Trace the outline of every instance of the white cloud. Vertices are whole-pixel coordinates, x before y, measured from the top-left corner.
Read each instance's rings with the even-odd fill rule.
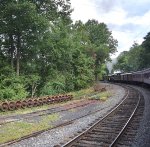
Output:
[[[136,16],[132,18],[129,18],[128,21],[133,24],[137,24],[143,26],[150,26],[150,18],[149,20],[150,16],[150,10],[147,12],[142,16]]]
[[[127,12],[121,8],[116,8],[114,9],[108,13],[101,14],[99,20],[100,20],[108,24],[110,24],[121,25],[126,24],[126,18]]]
[[[82,20],[84,23],[88,20],[90,19],[97,18],[97,14],[96,10],[93,6],[92,4],[91,6],[91,1],[89,0],[81,0],[83,1],[79,0],[81,1],[77,0],[71,0],[72,7],[74,10],[74,12],[72,14],[72,18],[74,21],[78,20]]]
[[[146,35],[150,28],[150,10],[145,13],[146,14],[136,15],[130,15],[130,9],[124,9],[124,5],[128,6],[130,4],[125,1],[126,0],[118,1],[120,2],[119,4],[117,0],[114,0],[115,5],[114,3],[111,8],[111,3],[103,3],[106,1],[102,0],[71,0],[72,7],[74,8],[74,12],[72,14],[72,18],[74,21],[79,20],[83,21],[84,23],[88,20],[91,19],[95,19],[99,21],[99,22],[103,22],[107,24],[109,26],[111,25],[114,26],[110,28],[115,39],[117,39],[119,44],[118,49],[118,53],[115,54],[118,55],[121,51],[125,50],[129,50],[135,40],[137,43],[141,43],[143,41],[143,37]],[[142,2],[137,0],[130,0],[131,4],[146,5],[150,2],[149,0],[143,0]],[[125,31],[121,28],[124,25],[129,25],[129,28]],[[104,10],[107,6],[108,4],[109,10],[105,11]],[[135,29],[131,28],[130,27],[130,23],[132,26],[135,25]],[[136,7],[136,6],[137,5],[133,6]],[[123,2],[125,3],[120,3]]]
[[[112,31],[112,34],[115,39],[116,37],[119,43],[118,49],[117,50],[119,51],[110,57],[114,58],[119,55],[120,52],[124,51],[128,51],[129,49],[133,44],[135,42],[139,44],[141,44],[143,40],[143,38],[139,37],[138,36],[135,40],[135,35],[131,32],[126,32],[116,31]]]

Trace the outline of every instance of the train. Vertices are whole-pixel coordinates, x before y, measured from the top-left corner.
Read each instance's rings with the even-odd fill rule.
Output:
[[[139,71],[127,73],[118,73],[110,75],[107,76],[106,79],[111,82],[121,82],[135,84],[144,84],[150,86],[150,68],[146,69]]]

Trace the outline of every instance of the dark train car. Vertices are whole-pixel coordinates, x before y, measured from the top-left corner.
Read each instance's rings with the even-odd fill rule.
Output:
[[[127,80],[128,82],[132,82],[133,79],[132,74],[133,73],[128,73],[127,76]]]
[[[136,71],[138,72],[133,72],[132,75],[132,81],[136,83],[143,83],[143,71]]]
[[[109,81],[112,82],[114,81],[114,76],[116,75],[112,74],[107,77],[109,77]]]
[[[128,82],[132,81],[132,73],[124,73],[122,74],[121,75],[121,81],[124,82]]]
[[[114,75],[114,79],[116,82],[120,82],[121,78],[121,73],[117,73]]]
[[[149,86],[150,86],[150,68],[140,71],[129,73],[122,73],[121,75],[121,73],[109,75],[109,81],[114,82],[123,82],[127,83],[140,84],[145,84]]]
[[[150,86],[150,67],[149,69],[143,70],[143,81],[145,84],[149,84]]]
[[[108,75],[108,81],[115,82],[119,82],[121,78],[121,77],[120,73],[118,73],[114,74]]]

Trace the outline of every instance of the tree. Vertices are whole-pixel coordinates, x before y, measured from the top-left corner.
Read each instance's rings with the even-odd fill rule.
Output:
[[[143,47],[140,45],[139,45],[135,42],[132,46],[129,51],[125,51],[120,54],[117,58],[117,62],[114,66],[115,71],[116,70],[120,70],[122,72],[127,72],[136,71],[142,69],[141,62],[142,61],[141,54],[143,51]]]
[[[43,32],[47,30],[48,24],[46,20],[41,16],[37,15],[36,11],[36,7],[32,4],[28,2],[20,2],[17,1],[15,2],[8,3],[3,12],[2,17],[3,20],[2,25],[4,26],[4,30],[1,33],[2,36],[5,36],[3,41],[3,50],[6,50],[7,55],[8,54],[10,53],[11,61],[11,66],[13,67],[14,64],[13,63],[15,57],[16,66],[15,67],[17,75],[19,75],[20,71],[20,61],[24,56],[26,53],[33,50],[33,47],[39,39],[41,39]]]
[[[19,0],[2,0],[0,4],[0,62],[0,73],[2,76],[0,90],[4,93],[2,98],[10,97],[6,93],[11,87],[13,98],[19,94],[20,98],[24,96],[31,97],[42,95],[62,93],[88,87],[94,82],[94,74],[96,80],[104,74],[105,69],[104,64],[106,60],[109,60],[109,55],[116,51],[117,41],[112,36],[110,31],[104,23],[99,23],[95,20],[90,20],[85,24],[78,20],[74,25],[70,17],[72,10],[70,4],[70,0]],[[16,90],[14,85],[21,88],[21,94]]]
[[[141,66],[142,68],[146,68],[150,67],[150,32],[144,37],[144,41],[142,43],[143,51],[142,49],[141,56]]]
[[[129,72],[130,68],[129,70],[128,57],[128,53],[129,55],[128,51],[124,51],[120,53],[120,54],[117,58],[117,62],[114,66],[113,69],[116,70],[120,70],[122,72]]]
[[[52,23],[58,19],[60,19],[61,18],[65,24],[71,23],[72,21],[70,17],[71,13],[73,10],[71,9],[71,5],[70,0],[41,0],[43,1],[39,0],[27,0],[30,2],[36,5],[37,13],[45,17]]]
[[[98,75],[100,71],[100,67],[106,60],[110,60],[110,54],[114,53],[116,50],[117,44],[117,40],[115,40],[112,36],[112,34],[108,29],[106,25],[107,24],[102,23],[98,23],[98,21],[94,20],[89,20],[85,25],[87,30],[90,41],[94,46],[94,53],[92,50],[93,55],[95,59],[95,80],[98,80]]]

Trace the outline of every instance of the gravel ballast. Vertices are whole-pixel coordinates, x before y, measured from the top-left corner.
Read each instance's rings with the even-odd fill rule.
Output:
[[[133,142],[132,146],[135,147],[150,147],[150,91],[144,88],[143,88],[136,86],[131,86],[134,87],[136,89],[137,89],[141,92],[144,97],[145,102],[145,106],[144,111],[143,118],[140,123],[140,127],[139,127],[137,135],[134,142]]]
[[[69,139],[69,137],[73,136],[78,132],[83,130],[89,125],[94,122],[97,118],[102,117],[105,115],[117,105],[122,100],[124,95],[125,95],[125,91],[124,88],[121,87],[116,85],[111,84],[103,83],[104,87],[105,85],[113,95],[106,101],[104,102],[93,103],[84,107],[75,109],[74,111],[67,111],[59,113],[60,117],[60,119],[55,122],[53,122],[53,125],[60,124],[63,122],[74,119],[87,114],[91,112],[93,112],[97,110],[102,110],[94,114],[75,120],[73,123],[59,128],[53,129],[38,135],[38,136],[23,140],[14,144],[13,144],[9,146],[16,147],[52,147],[55,145],[57,145]]]

